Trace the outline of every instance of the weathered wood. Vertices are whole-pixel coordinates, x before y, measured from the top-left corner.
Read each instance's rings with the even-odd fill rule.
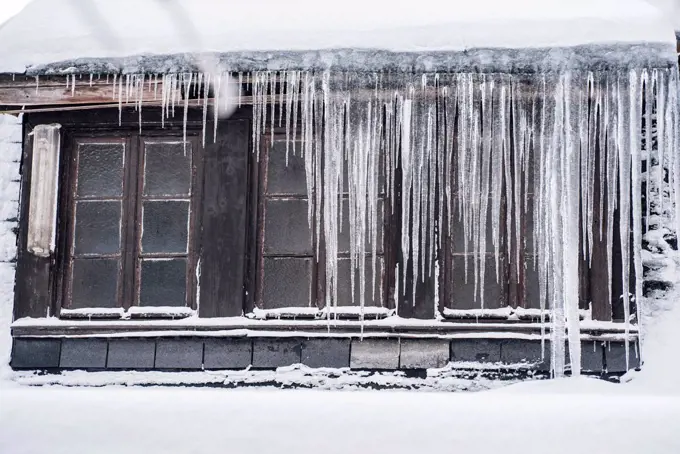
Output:
[[[12,87],[0,87],[0,105],[13,106],[48,105],[93,104],[118,102],[118,96],[119,86],[98,83],[91,86],[84,82],[80,85],[76,84],[75,90],[65,84],[33,87],[16,86]],[[144,90],[140,90],[142,102],[160,101],[160,90],[155,95],[153,90],[149,91],[145,86]],[[130,93],[129,99],[130,105],[138,100],[137,93]],[[123,86],[123,103],[126,103],[127,93]]]
[[[244,279],[247,223],[248,181],[248,160],[250,152],[250,122],[245,120],[227,120],[219,123],[217,142],[205,144],[204,157],[203,214],[200,253],[200,290],[199,313],[201,317],[240,316],[243,312],[244,290],[243,285]]]
[[[24,147],[21,166],[22,182],[20,201],[20,219],[19,224],[17,262],[14,307],[14,318],[29,317],[43,317],[55,314],[52,305],[52,288],[51,273],[53,262],[52,257],[40,257],[27,252],[27,240],[30,184],[31,184],[32,151],[32,137],[27,134],[31,128],[28,124],[24,132]]]
[[[606,182],[602,182],[600,176],[600,160],[599,153],[606,153],[599,145],[597,149],[598,155],[595,160],[593,195],[595,215],[593,219],[593,236],[592,255],[590,263],[580,263],[587,268],[580,290],[587,290],[586,296],[586,303],[590,301],[593,320],[612,321],[612,302],[609,296],[609,289],[608,284],[611,272],[608,257],[607,238],[609,234],[606,227],[608,204],[614,202],[607,200],[606,187],[605,193],[601,195],[601,184]],[[600,208],[600,200],[602,196],[602,205]],[[602,216],[599,215],[601,209]]]
[[[471,338],[522,338],[526,335],[532,335],[532,339],[540,339],[541,331],[543,327],[549,339],[550,324],[532,323],[462,323],[446,322],[434,324],[426,324],[416,321],[412,324],[387,325],[384,321],[335,321],[329,330],[327,321],[271,321],[254,323],[244,319],[243,323],[234,323],[232,319],[221,323],[217,320],[204,325],[179,321],[154,321],[148,322],[124,320],[118,321],[64,321],[57,325],[18,325],[11,328],[13,337],[86,335],[99,334],[123,336],[129,333],[152,332],[169,336],[192,336],[196,333],[203,332],[208,333],[220,331],[210,336],[225,337],[251,337],[262,331],[270,335],[275,331],[284,336],[290,332],[326,337],[355,337],[397,335],[404,337],[422,337],[437,338],[441,336],[464,337],[469,333]],[[595,328],[581,327],[581,333],[584,338],[606,340],[623,339],[625,328],[624,323],[613,323]],[[637,327],[633,324],[630,328],[631,340],[637,336]]]

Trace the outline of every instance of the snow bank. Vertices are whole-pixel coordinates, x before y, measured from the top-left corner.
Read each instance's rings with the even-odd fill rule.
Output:
[[[30,388],[5,389],[0,417],[0,444],[7,453],[129,453],[299,453],[437,453],[441,452],[525,454],[537,453],[566,454],[590,452],[623,454],[645,452],[659,454],[680,453],[680,439],[677,435],[677,422],[680,418],[680,399],[649,396],[572,395],[548,394],[539,395],[488,393],[419,393],[394,391],[340,392],[303,390],[287,391],[263,389],[239,390],[176,388],[135,388],[71,389],[58,387]]]
[[[408,52],[461,51],[484,48],[558,48],[596,44],[637,43],[662,43],[674,47],[675,39],[672,26],[658,9],[640,0],[525,0],[510,2],[500,0],[454,1],[422,0],[415,5],[409,0],[347,0],[338,4],[321,5],[313,0],[226,2],[214,0],[182,0],[168,2],[129,0],[76,2],[69,0],[35,0],[0,28],[0,72],[24,72],[27,67],[83,58],[113,58],[140,55],[167,55],[207,52],[223,53],[354,49]]]

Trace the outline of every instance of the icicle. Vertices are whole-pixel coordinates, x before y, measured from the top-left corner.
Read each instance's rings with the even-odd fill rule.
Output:
[[[630,271],[629,267],[630,261],[630,229],[629,224],[626,220],[630,219],[631,181],[632,151],[631,146],[633,145],[632,134],[638,135],[641,131],[631,131],[632,117],[634,116],[632,102],[630,94],[634,87],[627,73],[619,73],[617,82],[618,100],[618,108],[619,114],[618,125],[619,177],[620,184],[619,191],[619,214],[621,221],[619,225],[622,271],[622,292],[621,299],[623,303],[624,314],[625,334],[626,339],[625,348],[626,356],[628,352],[628,341],[630,318]],[[635,198],[640,197],[637,193]]]
[[[238,74],[238,107],[240,108],[242,104],[241,103],[242,90],[243,80],[243,75],[240,71]]]
[[[184,74],[184,104],[183,127],[183,135],[184,153],[186,156],[187,148],[187,132],[188,110],[191,84],[192,84],[193,73],[189,73],[188,78]]]
[[[529,265],[537,272],[542,340],[549,310],[552,372],[556,377],[566,374],[567,345],[572,375],[580,373],[580,342],[579,299],[579,267],[590,261],[596,239],[607,242],[608,291],[611,295],[614,214],[620,212],[619,232],[624,268],[628,267],[630,214],[633,218],[633,261],[635,268],[636,302],[640,303],[641,262],[638,254],[641,237],[640,168],[641,88],[645,86],[645,114],[648,174],[651,179],[654,110],[657,118],[658,166],[668,160],[672,198],[680,203],[680,160],[673,155],[678,140],[677,73],[676,69],[644,73],[632,71],[594,73],[579,71],[534,75],[476,74],[433,75],[268,71],[247,74],[247,91],[253,95],[253,152],[259,157],[262,134],[274,132],[277,103],[279,127],[286,127],[286,160],[299,151],[304,163],[308,202],[308,221],[319,257],[325,256],[326,302],[327,320],[331,319],[331,306],[338,304],[338,238],[344,217],[349,226],[350,297],[361,309],[377,295],[376,275],[380,275],[378,221],[383,192],[392,204],[386,214],[401,210],[400,265],[389,271],[396,273],[395,304],[402,298],[414,305],[416,284],[448,270],[437,252],[445,246],[443,235],[462,228],[462,267],[454,271],[474,283],[474,300],[484,308],[489,297],[484,292],[493,245],[496,281],[502,283],[503,255],[509,258],[520,279]],[[167,114],[179,90],[165,87],[161,102]],[[168,80],[170,88],[177,83],[190,87],[190,74]],[[219,75],[199,75],[207,84],[210,77],[219,88]],[[526,218],[532,218],[533,231],[525,233]],[[216,89],[214,122],[221,102]],[[394,206],[397,186],[401,191],[400,206]],[[407,290],[407,273],[412,273],[413,285]],[[620,277],[628,287],[628,268]],[[244,76],[239,74],[239,104]],[[623,293],[624,307],[629,305],[629,295]],[[659,184],[659,200],[665,186]],[[322,236],[325,251],[319,251]]]
[[[219,73],[217,77],[217,81],[215,85],[214,92],[213,119],[213,143],[216,143],[219,116],[220,102],[221,87],[222,79],[222,73]],[[227,90],[224,91],[227,93],[229,93],[228,87],[229,79],[228,73],[226,76]],[[225,111],[228,107],[229,99],[225,100]]]
[[[202,128],[202,146],[205,147],[206,137],[206,131],[208,108],[208,100],[210,84],[210,75],[209,73],[204,76],[203,93],[203,105]]]
[[[141,81],[138,75],[136,81],[137,85],[136,89],[137,99],[138,120],[139,128],[139,132],[141,135],[142,129],[142,106],[144,94],[144,75],[141,75]]]
[[[641,178],[641,168],[640,135],[642,130],[640,118],[642,102],[641,96],[642,92],[641,75],[635,70],[631,70],[629,74],[629,92],[630,114],[629,134],[631,158],[632,162],[631,173],[632,200],[633,246],[634,281],[635,279],[634,293],[635,303],[638,310],[637,324],[640,329],[641,323],[639,315],[639,307],[642,303],[642,290],[643,270],[641,254],[642,242],[642,216],[641,199],[642,195]],[[629,326],[630,320],[626,319],[626,339],[625,346],[626,370],[629,370]],[[648,160],[648,173],[650,164]],[[627,225],[628,222],[621,222]]]
[[[118,93],[118,101],[119,121],[119,126],[121,126],[122,122],[122,75],[119,79],[119,85],[118,83],[119,88]],[[114,91],[115,93],[115,88]]]

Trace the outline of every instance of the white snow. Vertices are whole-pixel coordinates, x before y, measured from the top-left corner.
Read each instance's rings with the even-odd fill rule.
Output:
[[[22,152],[22,117],[15,117],[7,115],[0,115],[0,204],[2,216],[0,220],[0,383],[11,373],[9,369],[9,361],[11,345],[10,328],[14,299],[14,289],[15,265],[11,262],[16,256],[16,238],[13,229],[18,223],[9,220],[18,218],[19,180],[19,164]]]
[[[502,390],[477,393],[456,393],[397,391],[345,391],[187,388],[109,388],[19,387],[4,389],[0,425],[0,444],[5,452],[16,454],[109,453],[313,453],[429,453],[444,452],[528,454],[535,453],[571,454],[580,452],[673,454],[680,451],[677,422],[680,418],[680,396],[655,396],[627,393],[619,386],[589,379],[515,385]]]
[[[673,28],[659,9],[641,0],[525,0],[510,2],[499,0],[455,1],[421,0],[417,5],[405,0],[347,0],[333,8],[312,0],[228,2],[213,0],[179,0],[172,2],[145,0],[92,0],[85,2],[66,0],[35,0],[0,28],[0,72],[23,72],[27,66],[88,57],[103,58],[153,54],[160,55],[192,52],[295,51],[341,49],[376,49],[407,52],[436,51],[458,51],[473,48],[559,47],[601,43],[675,43]]]

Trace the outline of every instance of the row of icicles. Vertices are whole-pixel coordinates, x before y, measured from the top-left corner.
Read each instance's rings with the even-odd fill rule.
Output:
[[[474,298],[485,308],[484,282],[488,274],[486,259],[490,244],[498,282],[502,256],[522,267],[520,249],[530,250],[539,278],[541,314],[551,313],[551,363],[555,376],[564,375],[567,341],[572,365],[580,363],[579,294],[579,255],[590,263],[595,243],[606,241],[609,302],[620,297],[612,294],[612,279],[621,279],[623,288],[630,288],[629,262],[633,262],[634,295],[639,312],[642,293],[642,161],[646,160],[646,210],[664,213],[664,192],[680,207],[680,159],[678,155],[678,69],[641,69],[609,72],[580,71],[526,75],[490,74],[413,74],[308,72],[304,71],[207,74],[182,74],[106,76],[120,108],[131,103],[138,109],[141,129],[143,101],[160,103],[163,122],[181,108],[185,127],[192,94],[203,111],[203,143],[211,104],[215,138],[219,119],[247,102],[253,108],[252,146],[258,158],[265,134],[278,128],[286,131],[286,163],[290,153],[304,158],[308,196],[308,218],[317,238],[323,236],[326,273],[326,308],[337,304],[338,238],[344,216],[349,220],[351,268],[359,273],[351,272],[351,289],[363,309],[367,286],[375,298],[379,231],[379,198],[386,193],[390,211],[401,210],[401,255],[406,259],[396,269],[395,304],[415,304],[415,284],[411,295],[405,295],[407,278],[423,281],[444,269],[442,251],[456,225],[463,225],[465,278],[474,280]],[[615,246],[621,249],[623,267],[621,276],[612,276],[612,252]],[[622,292],[626,334],[631,317],[631,295]],[[631,222],[618,222],[620,244],[613,245],[615,217]],[[533,231],[524,233],[522,225],[526,217],[533,218]],[[649,172],[651,163],[670,170],[666,180],[663,171]],[[350,209],[343,213],[342,195],[347,194]],[[75,95],[76,76],[66,79]],[[372,282],[365,282],[370,269]]]

